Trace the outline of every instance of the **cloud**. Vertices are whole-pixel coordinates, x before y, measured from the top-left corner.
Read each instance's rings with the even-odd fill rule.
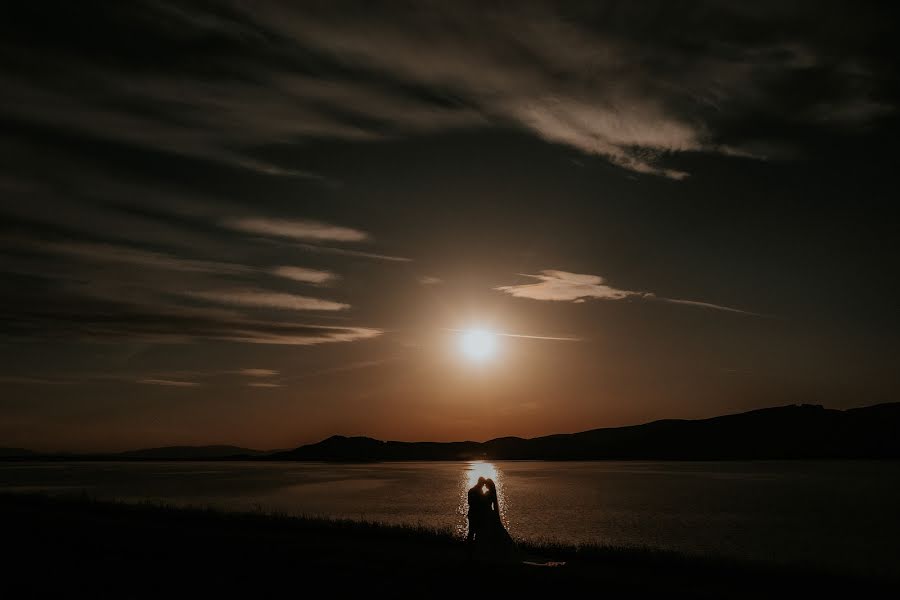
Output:
[[[270,273],[270,267],[243,266],[217,261],[201,261],[119,245],[52,240],[47,241],[5,236],[0,241],[13,247],[15,251],[0,253],[0,266],[14,281],[0,297],[0,336],[17,339],[69,340],[171,344],[191,343],[202,340],[260,344],[303,345],[359,341],[382,335],[382,329],[358,326],[335,326],[308,322],[300,323],[273,318],[270,309],[337,312],[349,308],[346,303],[254,287],[251,282],[262,273]],[[245,285],[222,287],[222,278],[247,280]],[[49,255],[62,254],[77,261],[60,261]],[[178,377],[153,376],[145,378],[178,380]],[[209,305],[197,306],[198,300]]]
[[[522,276],[539,280],[538,283],[495,287],[495,289],[516,297],[550,301],[582,301],[586,298],[593,298],[609,300],[619,300],[636,296],[642,296],[642,293],[618,289],[606,285],[603,278],[599,276],[579,274],[556,270],[546,270],[537,275],[531,275],[523,274]]]
[[[627,170],[683,180],[687,172],[660,164],[669,156],[686,152],[723,153],[722,148],[741,146],[740,124],[748,118],[799,122],[821,98],[803,98],[794,88],[810,83],[853,106],[878,106],[878,87],[869,62],[848,37],[846,21],[855,20],[856,31],[886,33],[875,11],[854,11],[824,26],[802,6],[752,10],[732,4],[701,4],[673,11],[664,3],[607,3],[527,4],[514,11],[463,3],[429,3],[426,11],[380,9],[359,14],[340,2],[314,5],[247,4],[247,15],[254,21],[334,58],[339,64],[368,69],[389,79],[422,89],[437,90],[483,116],[487,125],[517,126],[551,142],[568,145],[584,153],[602,156]],[[871,122],[884,110],[853,110],[854,115]],[[847,43],[846,54],[834,51],[835,38]],[[362,103],[352,102],[348,108],[359,111]],[[847,69],[846,62],[867,67]],[[833,36],[822,31],[834,27]]]
[[[468,2],[426,2],[416,9],[390,3],[362,7],[355,2],[261,2],[172,6],[148,2],[125,12],[80,7],[80,20],[103,22],[86,45],[73,33],[43,27],[41,11],[7,14],[35,52],[9,52],[11,65],[1,80],[0,117],[164,153],[246,169],[274,177],[302,177],[321,181],[323,176],[262,151],[325,139],[363,143],[453,129],[513,127],[636,172],[682,180],[687,171],[664,164],[672,157],[687,152],[728,153],[722,149],[743,147],[747,120],[829,127],[834,123],[868,124],[893,111],[888,95],[893,65],[877,57],[878,42],[894,33],[879,10],[870,6],[834,8],[824,17],[804,3],[696,3],[673,10],[667,2],[611,2],[523,3],[514,10]],[[98,60],[94,44],[101,45],[118,60]],[[154,61],[146,61],[140,48],[155,48]]]
[[[758,313],[748,311],[730,307],[699,301],[668,298],[657,298],[652,295],[647,295],[648,298],[654,298],[664,302],[711,309],[737,313],[740,314],[758,316],[764,316]]]
[[[479,10],[477,20],[466,7],[434,4],[432,15],[413,11],[340,15],[338,10],[297,9],[271,5],[254,6],[247,13],[265,26],[300,40],[344,63],[356,64],[425,89],[445,90],[462,101],[458,104],[474,107],[487,123],[516,125],[554,143],[571,146],[585,153],[603,156],[625,169],[680,179],[687,173],[655,165],[666,153],[715,149],[705,126],[677,106],[682,99],[672,75],[646,68],[658,57],[648,56],[646,39],[636,43],[607,32],[579,26],[552,10],[532,7],[517,11]],[[673,48],[662,48],[660,53],[671,53]]]
[[[491,334],[496,336],[505,337],[525,339],[543,340],[548,341],[582,341],[582,338],[575,336],[550,336],[538,335],[522,334],[500,331],[490,330]],[[453,332],[462,333],[470,331],[470,329],[447,328],[444,330]]]
[[[423,276],[418,279],[418,281],[421,285],[430,286],[442,284],[443,280],[439,278],[431,276]]]
[[[608,285],[603,277],[595,275],[580,274],[557,270],[545,270],[538,274],[521,274],[525,277],[538,280],[538,283],[500,286],[493,289],[520,298],[526,298],[535,300],[583,303],[586,299],[615,300],[636,299],[666,302],[755,316],[760,314],[735,308],[706,302],[660,297],[651,292],[619,289]]]
[[[137,342],[161,344],[184,344],[203,340],[255,344],[310,346],[327,343],[352,342],[377,338],[384,330],[369,327],[324,325],[249,318],[241,314],[219,309],[203,309],[166,305],[160,302],[144,304],[79,296],[61,290],[55,297],[55,302],[32,303],[32,307],[18,310],[18,319],[0,321],[0,334],[12,338],[55,340],[78,340],[94,342]]]
[[[298,345],[303,346],[337,342],[351,342],[370,339],[380,336],[383,332],[379,329],[359,327],[346,327],[308,326],[301,325],[297,328],[303,333],[290,335],[287,331],[279,331],[274,334],[269,334],[265,332],[252,332],[242,331],[239,336],[221,338],[226,340],[260,344],[281,345]],[[284,324],[286,330],[288,324]],[[308,328],[308,332],[302,330]]]
[[[57,254],[76,259],[93,262],[119,263],[147,268],[187,273],[202,273],[232,275],[250,275],[258,273],[268,273],[277,277],[299,282],[321,285],[338,280],[339,276],[329,271],[295,266],[281,266],[266,268],[230,263],[177,257],[166,253],[149,251],[119,244],[70,241],[50,241],[11,236],[0,236],[0,242],[14,247],[25,248],[42,253]]]
[[[41,377],[19,376],[0,376],[0,383],[9,384],[34,385],[64,385],[72,383],[71,381],[65,380],[47,378]]]
[[[85,372],[71,373],[64,376],[14,376],[0,375],[0,383],[24,385],[68,385],[133,383],[175,387],[197,387],[211,380],[216,381],[223,377],[231,378],[236,375],[250,379],[243,384],[250,387],[273,388],[283,386],[283,382],[292,379],[291,377],[276,379],[281,374],[277,370],[258,368],[245,368],[234,370],[182,370],[147,372],[107,372],[97,373]]]
[[[119,263],[148,268],[191,273],[247,274],[257,271],[253,267],[237,264],[214,261],[200,260],[178,257],[166,253],[144,250],[120,244],[66,240],[38,240],[17,236],[1,236],[0,242],[13,246],[27,248],[34,251],[61,255],[85,261],[115,263]]]
[[[319,270],[301,267],[287,266],[280,266],[272,269],[272,274],[284,278],[300,282],[318,284],[323,284],[335,280],[338,276],[328,271]]]
[[[494,334],[503,337],[508,337],[526,339],[553,341],[581,341],[581,338],[574,336],[546,336],[536,335],[520,334],[504,332],[494,332]]]
[[[222,222],[223,226],[242,232],[307,241],[359,242],[368,239],[368,234],[360,230],[313,221],[254,217],[226,219]]]
[[[195,387],[201,385],[196,382],[178,380],[156,379],[149,378],[151,379],[143,379],[137,380],[137,383],[151,385],[170,387]]]
[[[219,304],[239,306],[305,311],[338,311],[350,308],[348,304],[288,293],[274,292],[251,288],[243,289],[191,291],[182,293],[186,296]]]
[[[295,243],[294,247],[317,253],[333,254],[337,255],[355,257],[378,260],[390,262],[413,262],[411,258],[363,251],[324,246],[301,243]]]
[[[266,238],[259,238],[259,241],[274,245],[299,249],[318,254],[327,254],[376,260],[390,262],[412,262],[412,258],[368,251],[351,249],[324,245],[317,243],[310,243],[293,241],[286,238]]]
[[[92,63],[55,57],[57,64],[67,64],[80,70],[81,92],[77,88],[76,78],[64,76],[57,81],[62,89],[68,88],[68,104],[59,104],[58,90],[45,83],[31,83],[0,76],[0,83],[7,93],[0,97],[0,112],[19,120],[34,121],[60,129],[141,148],[146,148],[183,157],[221,163],[267,175],[322,180],[321,175],[301,169],[286,168],[254,157],[249,153],[236,150],[235,146],[265,139],[254,133],[251,125],[235,121],[218,132],[210,129],[210,115],[199,117],[192,110],[202,109],[204,102],[203,94],[185,93],[186,104],[193,105],[193,109],[183,113],[185,120],[179,123],[136,110],[104,104],[103,97],[130,98],[146,105],[154,105],[163,112],[171,113],[176,101],[160,93],[163,89],[140,96],[141,89],[150,85],[149,80],[137,77],[132,73],[99,68]],[[84,90],[94,86],[107,86],[105,93]],[[220,107],[218,117],[224,117],[224,111]]]
[[[299,374],[284,378],[284,381],[291,381],[332,374],[370,368],[401,360],[396,356],[355,362],[328,368]]]
[[[510,114],[546,140],[575,147],[585,153],[604,156],[614,164],[634,172],[664,176],[678,180],[688,177],[687,172],[654,166],[655,158],[665,152],[704,150],[699,131],[689,125],[669,118],[657,107],[637,108],[635,101],[630,101],[626,111],[617,107],[592,106],[579,100],[552,97],[544,99],[533,99],[510,107]]]
[[[275,376],[279,374],[279,372],[275,370],[258,368],[243,368],[245,369],[240,369],[235,372],[237,374],[249,377],[270,377]]]

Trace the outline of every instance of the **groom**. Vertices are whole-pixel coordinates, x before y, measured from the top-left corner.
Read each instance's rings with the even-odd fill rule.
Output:
[[[475,485],[467,492],[468,516],[468,527],[467,542],[471,547],[471,543],[476,539],[486,523],[486,512],[490,509],[486,502],[483,490],[486,480],[484,477],[480,477]]]

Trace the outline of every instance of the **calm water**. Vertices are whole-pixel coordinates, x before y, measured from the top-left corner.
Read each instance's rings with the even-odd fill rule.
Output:
[[[0,463],[0,490],[75,492],[83,490],[96,497],[135,500],[154,499],[176,504],[212,506],[243,511],[259,508],[296,514],[321,515],[397,523],[419,523],[465,533],[465,491],[479,475],[491,476],[497,482],[505,521],[514,537],[580,543],[649,546],[696,553],[732,556],[772,561],[813,563],[843,570],[888,573],[900,563],[900,463],[851,461],[819,462],[572,462],[396,463],[361,465],[298,463]]]

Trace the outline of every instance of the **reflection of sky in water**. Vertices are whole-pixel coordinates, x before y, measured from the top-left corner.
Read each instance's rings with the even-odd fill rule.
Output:
[[[900,473],[897,461],[625,462],[462,461],[354,464],[237,462],[117,463],[0,463],[0,489],[78,494],[82,490],[99,499],[150,500],[179,505],[210,506],[230,510],[257,510],[420,525],[466,534],[466,491],[482,476],[495,480],[504,525],[519,539],[547,539],[577,544],[645,545],[683,551],[771,560],[798,560],[839,569],[849,567],[890,571],[900,562]]]
[[[463,536],[467,534],[468,490],[475,486],[479,478],[492,479],[496,486],[501,519],[509,528],[506,497],[504,491],[504,480],[503,471],[493,463],[484,461],[472,461],[464,464],[460,477],[459,505],[457,512],[462,518],[456,525],[455,530],[458,535]]]

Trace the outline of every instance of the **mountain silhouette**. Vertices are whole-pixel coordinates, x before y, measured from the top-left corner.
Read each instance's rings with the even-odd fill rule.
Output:
[[[174,446],[133,450],[119,453],[115,456],[122,458],[129,459],[160,460],[191,460],[241,458],[262,455],[266,452],[229,445],[211,445],[209,446]]]
[[[483,442],[415,442],[383,441],[367,437],[332,436],[319,442],[288,450],[263,451],[227,445],[203,446],[177,446],[142,449],[112,454],[40,453],[18,448],[0,448],[0,460],[274,460],[362,462],[377,461],[501,459],[514,460],[710,460],[900,458],[900,403],[887,403],[862,408],[835,410],[809,404],[781,406],[698,420],[665,419],[632,426],[596,429],[573,434],[557,434],[534,438],[502,437]]]
[[[833,410],[810,404],[782,406],[699,420],[661,420],[634,426],[598,429],[572,434],[559,434],[529,439],[507,437],[481,442],[468,441],[447,443],[382,441],[366,437],[333,436],[320,442],[265,456],[266,460],[305,460],[348,461],[507,459],[560,460],[642,459],[651,460],[707,460],[835,458],[900,458],[900,402],[846,410]]]
[[[0,447],[0,458],[26,458],[35,456],[37,453],[29,450],[20,448]]]

